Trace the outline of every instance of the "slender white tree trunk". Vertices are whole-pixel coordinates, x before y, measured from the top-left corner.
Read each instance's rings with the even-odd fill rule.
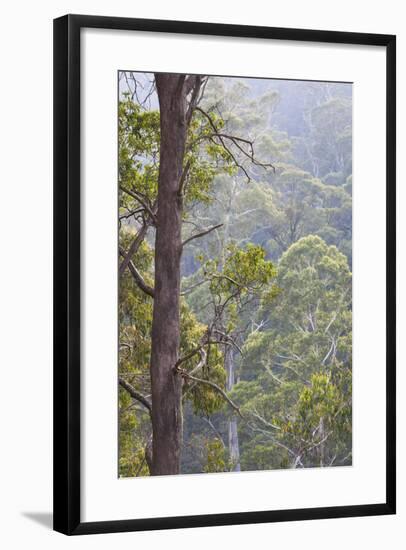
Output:
[[[234,415],[228,422],[228,442],[230,458],[233,465],[233,471],[241,471],[238,432],[237,419]],[[231,391],[235,383],[235,370],[233,350],[230,345],[226,347],[225,354],[225,363],[227,379],[226,380],[226,391]]]

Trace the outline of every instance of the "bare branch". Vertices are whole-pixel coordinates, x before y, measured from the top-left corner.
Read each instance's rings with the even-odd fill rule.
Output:
[[[187,177],[188,174],[190,169],[191,164],[191,160],[189,157],[189,159],[184,167],[180,180],[179,185],[178,192],[178,196],[182,196],[184,193],[184,189]]]
[[[201,231],[201,232],[191,236],[182,243],[182,247],[184,246],[191,241],[197,238],[199,238],[208,234],[216,229],[223,226],[223,224],[222,223],[205,229]]]
[[[215,340],[208,338],[205,339],[201,341],[203,342],[198,346],[194,348],[182,357],[178,359],[178,360],[175,365],[174,369],[177,370],[179,366],[193,357],[198,354],[200,354],[204,346],[214,344],[230,345],[229,342],[225,342],[221,340]]]
[[[264,418],[254,409],[251,412],[252,415],[261,422],[267,427],[271,428],[275,430],[281,430],[281,428],[271,423]]]
[[[203,279],[203,280],[197,282],[193,284],[192,285],[181,292],[181,296],[184,296],[192,292],[196,287],[200,286],[208,281],[207,279]]]
[[[137,234],[130,247],[127,253],[119,267],[119,276],[122,276],[130,261],[139,248],[144,239],[148,229],[148,223],[144,223],[143,225]]]
[[[230,156],[236,166],[242,170],[248,181],[252,180],[245,167],[240,163],[234,154],[224,141],[226,140],[231,141],[236,148],[247,158],[251,161],[252,164],[262,167],[265,169],[269,167],[275,171],[275,166],[271,163],[267,163],[259,161],[255,157],[253,141],[219,131],[210,114],[205,111],[200,107],[196,105],[195,110],[199,111],[209,122],[210,126],[214,131],[213,135],[205,136],[213,141],[215,140],[212,138],[218,138],[221,144]],[[245,149],[241,144],[248,146],[248,150]]]
[[[191,97],[189,103],[188,109],[186,115],[186,121],[187,125],[189,125],[195,108],[198,102],[199,98],[199,94],[203,80],[202,76],[197,75],[195,76],[189,75],[185,83],[185,91],[186,97],[191,91]]]
[[[199,352],[201,358],[199,362],[189,373],[189,375],[193,374],[202,368],[206,364],[207,358],[207,354],[203,347]]]
[[[235,340],[231,335],[224,332],[214,327],[213,332],[214,333],[219,335],[224,339],[224,343],[228,344],[232,344],[241,355],[243,354],[241,347],[237,344]]]
[[[148,213],[155,224],[157,223],[156,214],[153,210],[147,198],[138,192],[133,190],[128,189],[120,185],[120,190],[121,190],[139,202],[144,208]]]
[[[135,281],[140,289],[145,293],[153,298],[154,296],[154,289],[145,283],[143,278],[131,260],[128,261],[128,267]],[[120,248],[119,251],[121,256],[125,258],[126,256],[125,252]]]
[[[208,75],[204,80],[200,87],[200,94],[197,100],[196,104],[198,105],[201,101],[203,98],[205,91],[207,85],[210,78]]]
[[[204,417],[203,415],[202,419],[207,422],[207,423],[216,435],[222,444],[225,449],[226,447],[226,445],[220,433],[216,428],[213,423],[210,419],[209,417]]]
[[[152,406],[148,399],[138,392],[133,386],[123,379],[124,378],[119,377],[119,384],[129,393],[131,397],[139,402],[145,406],[148,410],[151,415],[152,412]]]
[[[295,468],[299,463],[303,468],[304,466],[301,460],[301,454],[299,454],[280,441],[275,437],[268,431],[257,427],[252,425],[253,424],[248,424],[248,426],[252,431],[260,433],[264,435],[268,438],[277,446],[287,451],[290,455],[294,457],[295,461],[294,466]]]
[[[184,85],[183,90],[186,98],[193,90],[195,90],[197,86],[200,90],[200,83],[202,79],[202,77],[198,75],[187,75],[187,76],[184,80]]]
[[[226,280],[233,284],[234,285],[239,288],[243,288],[243,285],[239,283],[234,279],[226,275],[222,274],[211,274],[210,276],[213,278],[222,279]]]
[[[285,385],[286,383],[280,379],[275,375],[274,374],[271,369],[269,365],[266,365],[264,366],[266,371],[271,377],[273,379],[279,384],[281,385]]]
[[[126,209],[128,210],[127,213],[119,215],[119,220],[127,219],[133,216],[137,219],[137,215],[139,215],[145,212],[145,209],[143,208],[138,208],[134,210],[132,210]]]
[[[326,362],[329,357],[335,346],[335,339],[333,338],[332,337],[331,342],[332,342],[330,347],[321,364],[324,366]]]
[[[209,380],[198,378],[190,374],[186,371],[176,366],[176,371],[183,377],[199,383],[205,384],[211,387],[217,391],[227,402],[238,414],[242,418],[244,418],[241,413],[239,407],[230,399],[222,388],[215,383]]]
[[[332,432],[333,431],[331,431],[327,433],[322,439],[315,443],[311,443],[310,446],[309,446],[305,448],[305,452],[308,452],[313,450],[321,445],[326,442],[327,439],[331,436]]]

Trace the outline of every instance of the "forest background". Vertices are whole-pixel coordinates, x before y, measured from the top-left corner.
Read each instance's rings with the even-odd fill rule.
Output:
[[[190,164],[185,190],[182,220],[181,303],[182,438],[179,473],[190,473],[348,465],[352,463],[351,396],[352,134],[352,89],[351,84],[209,77],[192,120],[185,163]],[[153,303],[155,223],[160,148],[159,104],[153,75],[128,72],[119,74],[120,221],[120,354],[119,475],[125,477],[151,474],[149,455],[152,446],[150,357]]]

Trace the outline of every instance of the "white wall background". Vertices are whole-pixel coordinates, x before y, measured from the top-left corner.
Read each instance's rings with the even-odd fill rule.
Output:
[[[1,439],[0,466],[0,544],[5,548],[109,548],[120,545],[154,549],[218,548],[232,545],[237,550],[258,545],[265,548],[308,549],[357,549],[404,548],[406,536],[406,493],[403,463],[406,450],[406,400],[402,398],[406,385],[403,346],[399,344],[398,377],[398,491],[398,513],[397,517],[361,518],[249,526],[243,526],[67,538],[50,530],[52,456],[51,452],[52,414],[51,384],[52,364],[51,302],[52,228],[52,18],[68,13],[82,13],[136,17],[189,20],[398,34],[398,213],[398,277],[400,281],[406,277],[406,217],[402,214],[406,204],[406,192],[402,182],[406,177],[406,169],[401,153],[406,147],[404,98],[406,94],[406,31],[401,1],[307,0],[288,0],[272,3],[261,0],[222,2],[207,0],[198,3],[185,0],[155,0],[143,3],[125,0],[115,4],[106,0],[69,0],[33,2],[15,0],[4,5],[2,10],[0,113],[1,144],[0,181],[1,266],[0,271],[0,366],[1,370],[0,397]],[[398,285],[398,331],[400,344],[406,328],[406,294],[404,285]]]

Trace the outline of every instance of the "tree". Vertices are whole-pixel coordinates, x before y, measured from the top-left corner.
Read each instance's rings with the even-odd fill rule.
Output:
[[[308,110],[305,116],[309,134],[300,139],[296,140],[297,156],[301,157],[304,168],[310,171],[317,177],[329,184],[344,185],[347,177],[352,173],[352,108],[351,99],[344,97],[330,97],[330,98]]]
[[[196,258],[203,255],[220,258],[219,266],[226,262],[227,254],[233,246],[244,247],[251,239],[261,217],[263,208],[257,205],[253,209],[245,200],[249,189],[255,190],[259,185],[258,181],[269,173],[256,164],[250,166],[249,178],[243,169],[238,174],[217,176],[213,183],[213,200],[207,203],[201,202],[196,205],[193,217],[207,220],[211,225],[221,221],[221,228],[212,233],[203,241],[193,241],[186,251],[184,263],[187,272],[196,269],[187,285],[193,289],[186,298],[189,304],[198,317],[209,323],[213,313],[206,305],[211,302],[209,286],[195,286],[204,276],[197,266]],[[227,133],[245,135],[255,139],[256,148],[263,159],[270,156],[274,159],[285,158],[289,150],[289,142],[285,139],[281,142],[276,139],[269,127],[271,117],[279,98],[275,92],[268,92],[255,99],[251,97],[250,87],[234,79],[216,79],[216,85],[208,89],[203,101],[203,107],[212,104],[218,114],[227,119]],[[258,292],[256,296],[251,296],[249,302],[238,308],[238,314],[231,323],[227,321],[226,326],[221,327],[234,344],[224,346],[223,352],[226,375],[226,392],[231,391],[236,381],[235,367],[236,357],[240,352],[239,344],[244,340],[259,298]],[[221,414],[214,419],[205,419],[215,434],[218,430],[216,424],[226,424],[222,441],[228,451],[228,459],[225,463],[227,467],[237,471],[240,469],[238,431],[239,414],[229,415],[225,423]],[[189,423],[196,423],[196,429],[201,431],[205,427],[189,419]]]
[[[351,325],[350,272],[342,250],[351,262],[351,120],[347,86],[295,83],[269,82],[175,75],[120,73],[119,136],[120,231],[119,236],[120,311],[119,391],[120,415],[120,476],[231,470],[269,468],[346,464],[351,463]],[[273,160],[272,171],[254,155],[254,145],[261,158]],[[348,289],[341,302],[340,288]]]
[[[151,401],[147,400],[123,380],[120,385],[149,410],[152,424],[152,451],[150,471],[154,475],[179,473],[182,436],[182,400],[184,380],[208,386],[232,405],[223,389],[210,379],[193,376],[185,366],[200,358],[194,370],[210,366],[206,352],[214,345],[224,346],[228,343],[208,328],[202,336],[197,346],[181,357],[181,302],[180,273],[182,250],[190,241],[206,235],[220,225],[204,228],[182,242],[182,228],[185,216],[185,206],[193,201],[206,200],[215,173],[239,169],[249,178],[245,160],[262,167],[268,166],[256,160],[252,141],[227,132],[221,117],[198,106],[208,79],[202,76],[156,74],[153,80],[159,103],[159,130],[157,126],[158,114],[145,111],[131,99],[137,92],[137,82],[133,76],[134,88],[121,108],[120,171],[120,190],[126,197],[122,203],[124,209],[123,218],[128,217],[135,220],[139,228],[131,244],[125,248],[120,246],[120,254],[123,258],[119,270],[122,276],[127,269],[141,291],[153,299],[152,314],[150,371]],[[133,261],[151,227],[154,231],[154,285],[150,285]],[[244,291],[242,283],[230,301]],[[210,159],[217,160],[213,167]]]
[[[270,329],[252,334],[246,343],[241,364],[241,381],[230,396],[239,404],[244,415],[247,419],[242,436],[242,459],[245,469],[268,468],[342,465],[351,463],[351,276],[345,256],[318,237],[308,236],[293,244],[283,255],[278,266],[277,284],[281,291],[270,309],[265,302],[262,309],[268,313]]]

